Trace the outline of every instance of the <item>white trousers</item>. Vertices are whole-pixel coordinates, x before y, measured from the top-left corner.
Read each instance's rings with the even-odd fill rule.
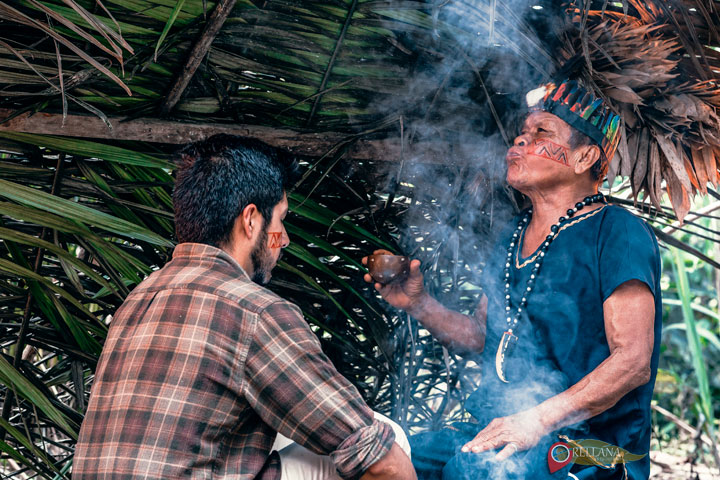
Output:
[[[283,436],[278,434],[272,449],[278,451],[281,459],[281,480],[341,480],[330,457],[319,455]],[[375,418],[388,424],[392,427],[395,434],[395,441],[410,458],[410,447],[407,437],[401,427],[391,420],[378,412],[374,412]]]

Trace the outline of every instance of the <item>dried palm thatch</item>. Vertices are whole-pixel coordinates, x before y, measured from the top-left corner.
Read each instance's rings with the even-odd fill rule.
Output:
[[[458,90],[457,78],[463,78],[464,90],[483,77],[496,42],[539,71],[547,73],[543,61],[551,59],[523,19],[506,2],[474,2],[361,1],[355,0],[269,2],[245,0],[230,2],[147,0],[118,1],[52,0],[41,3],[33,0],[11,7],[0,1],[0,17],[9,42],[0,43],[0,95],[6,108],[54,112],[80,106],[102,116],[152,117],[163,113],[177,119],[285,127],[321,132],[332,130],[355,133],[382,128],[380,136],[395,135],[398,116],[422,117],[447,111],[477,119],[491,114],[486,107],[479,107]],[[218,6],[235,3],[219,32],[214,33],[202,61],[177,105],[168,105],[168,93],[174,93],[196,45],[207,39],[205,21]],[[487,84],[487,96],[497,89]]]
[[[663,1],[645,1],[631,0],[628,15],[600,10],[574,9],[563,34],[564,42],[561,52],[564,63],[560,73],[580,77],[611,104],[615,111],[623,117],[625,129],[617,153],[610,166],[610,183],[618,175],[630,178],[635,198],[643,191],[658,210],[665,189],[677,216],[681,221],[690,209],[690,197],[698,191],[706,195],[708,182],[717,187],[720,162],[720,119],[716,113],[720,103],[720,87],[717,82],[720,63],[720,51],[706,46],[717,40],[718,33],[713,18],[718,18],[715,2]]]

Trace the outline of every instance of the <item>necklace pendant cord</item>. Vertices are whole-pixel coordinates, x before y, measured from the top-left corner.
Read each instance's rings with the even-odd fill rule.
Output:
[[[513,312],[511,293],[510,274],[514,249],[520,247],[520,234],[529,223],[532,213],[530,208],[520,221],[516,230],[512,235],[508,249],[504,272],[504,292],[506,321],[508,330],[504,332],[496,354],[496,372],[502,382],[509,383],[505,374],[505,358],[510,355],[512,348],[518,343],[518,338],[513,332],[517,327],[523,313],[527,306],[528,299],[533,290],[547,251],[560,230],[562,224],[571,218],[586,206],[596,203],[607,203],[603,194],[598,193],[594,195],[585,197],[582,201],[575,204],[574,208],[567,210],[567,216],[560,217],[557,223],[551,226],[551,232],[542,243],[524,291],[515,311]]]

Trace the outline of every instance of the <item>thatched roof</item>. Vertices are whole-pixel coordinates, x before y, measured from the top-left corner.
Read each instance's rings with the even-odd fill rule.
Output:
[[[574,14],[581,33],[592,25],[627,14],[637,22],[661,26],[660,30],[642,34],[652,47],[654,41],[675,42],[663,58],[697,80],[714,80],[720,68],[720,55],[712,45],[720,45],[718,1],[692,0],[654,2],[597,0],[571,3],[546,0],[496,0],[441,2],[390,0],[279,1],[135,0],[31,0],[0,3],[0,20],[4,33],[0,43],[0,93],[4,130],[66,136],[181,144],[223,130],[256,137],[310,156],[341,156],[359,159],[413,160],[446,163],[478,162],[492,166],[498,158],[478,158],[488,142],[509,141],[524,91],[553,75],[567,58],[559,53],[568,48],[567,25]],[[644,189],[658,208],[662,178],[674,189],[673,205],[681,217],[687,212],[689,195],[717,181],[716,149],[686,151],[686,155],[667,155],[664,149],[629,155],[625,143],[634,140],[627,135],[610,173],[642,178],[632,184],[636,193]],[[631,64],[610,74],[625,91],[638,73]],[[574,47],[589,56],[606,54],[592,39],[581,35]],[[671,107],[685,110],[687,125],[668,125],[668,132],[689,127],[696,119],[687,119],[687,101]],[[634,172],[635,156],[641,158],[642,172]],[[720,138],[715,132],[703,125],[710,138]],[[674,77],[675,85],[687,79]]]
[[[489,118],[485,92],[474,92],[475,101],[467,101],[468,89],[477,91],[494,55],[503,55],[512,50],[531,64],[548,53],[519,50],[520,43],[509,35],[522,31],[530,38],[537,37],[521,19],[522,14],[499,1],[494,15],[498,23],[490,29],[490,4],[472,2],[435,10],[431,2],[344,1],[324,2],[206,2],[202,0],[176,1],[66,2],[58,0],[43,4],[34,1],[12,6],[0,2],[0,19],[10,43],[0,42],[0,75],[2,106],[9,110],[63,114],[63,102],[69,115],[94,115],[110,123],[130,116],[136,128],[128,132],[112,132],[96,123],[85,132],[59,128],[33,129],[38,132],[92,137],[180,142],[192,139],[194,127],[177,127],[184,135],[140,134],[145,119],[159,118],[217,126],[231,125],[238,133],[247,125],[317,132],[343,132],[357,135],[379,131],[378,137],[396,136],[401,115],[407,125],[415,118],[453,115],[467,119]],[[460,27],[448,23],[460,14],[471,15]],[[214,15],[222,6],[227,17]],[[488,93],[498,90],[488,83]],[[486,128],[497,129],[492,120]],[[330,134],[326,137],[334,141],[338,135]],[[34,128],[28,121],[24,131]]]

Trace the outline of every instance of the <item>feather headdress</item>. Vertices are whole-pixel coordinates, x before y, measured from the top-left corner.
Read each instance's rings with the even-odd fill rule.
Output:
[[[558,84],[548,83],[528,93],[525,99],[530,110],[543,110],[557,115],[573,127],[586,135],[601,147],[608,159],[612,159],[616,151],[620,137],[620,116],[613,112],[602,99],[595,96],[575,80],[567,80]]]
[[[716,81],[720,67],[720,52],[706,47],[699,51],[695,46],[711,43],[698,40],[698,35],[717,35],[708,12],[688,7],[688,2],[680,0],[629,0],[630,9],[627,15],[579,8],[571,10],[562,35],[563,43],[557,78],[570,78],[577,81],[599,98],[622,119],[616,153],[611,160],[608,174],[610,182],[619,174],[630,178],[635,198],[642,193],[659,209],[663,190],[667,191],[676,216],[682,220],[690,207],[690,197],[697,192],[706,193],[708,183],[717,186],[720,157],[720,120],[716,112],[720,104],[720,89]],[[694,43],[683,34],[689,31],[695,37]],[[685,19],[683,29],[678,23],[678,17]]]

